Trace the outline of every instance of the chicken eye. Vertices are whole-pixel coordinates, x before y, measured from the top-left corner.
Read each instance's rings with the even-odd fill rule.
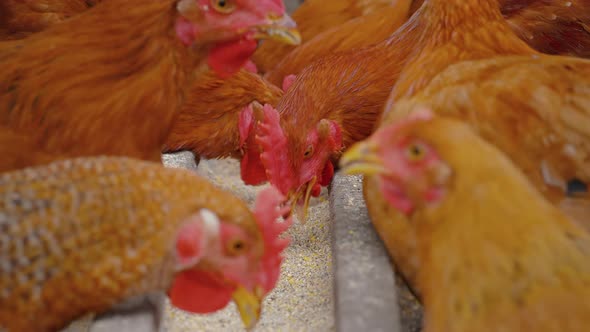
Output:
[[[423,159],[425,157],[426,153],[426,149],[424,145],[418,143],[414,143],[409,146],[406,151],[407,158],[411,161],[419,161]]]
[[[218,12],[225,14],[228,14],[234,11],[236,7],[235,4],[234,0],[211,0],[211,4],[214,9]]]
[[[227,252],[231,255],[238,255],[242,253],[245,250],[246,246],[244,241],[240,239],[234,239],[229,242],[227,246]]]
[[[304,153],[304,158],[308,158],[311,157],[314,151],[313,146],[311,145],[309,146],[308,146]]]

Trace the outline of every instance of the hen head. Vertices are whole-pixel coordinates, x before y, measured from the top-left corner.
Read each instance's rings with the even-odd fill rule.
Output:
[[[222,76],[229,76],[244,66],[257,47],[257,39],[272,39],[294,45],[299,44],[301,39],[294,22],[286,13],[282,0],[178,0],[177,9],[180,14],[176,22],[176,34],[183,43],[188,46],[213,43],[214,45],[208,52],[208,65],[217,73]]]
[[[303,126],[293,128],[282,125],[279,112],[270,105],[265,105],[263,109],[263,120],[259,123],[256,140],[261,150],[260,159],[266,171],[266,175],[270,183],[281,191],[293,203],[295,208],[300,208],[299,217],[304,221],[309,201],[311,196],[319,196],[322,186],[328,186],[334,174],[334,166],[330,158],[341,150],[342,140],[342,135],[340,127],[336,122],[323,118],[310,128]]]
[[[288,207],[280,207],[285,199],[273,187],[261,192],[257,199],[253,214],[258,229],[253,232],[241,222],[226,220],[217,213],[207,210],[203,210],[188,219],[180,229],[176,238],[175,249],[178,272],[175,276],[169,291],[171,303],[180,309],[195,313],[208,313],[222,309],[233,299],[247,328],[253,327],[260,317],[262,299],[275,287],[279,277],[283,250],[289,245],[289,240],[278,238],[291,224],[290,218],[282,222],[277,222],[277,218],[287,213]]]
[[[420,110],[413,113],[408,117],[398,122],[383,127],[378,130],[369,138],[352,146],[341,158],[340,165],[345,173],[354,174],[375,175],[379,177],[380,189],[383,196],[392,206],[406,215],[410,215],[419,207],[437,204],[445,197],[452,171],[446,161],[441,158],[439,149],[422,133],[429,130],[424,128],[435,118],[430,110]]]

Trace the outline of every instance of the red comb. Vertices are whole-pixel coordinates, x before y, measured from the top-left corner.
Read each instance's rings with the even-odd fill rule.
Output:
[[[258,185],[267,181],[265,168],[260,159],[260,150],[255,137],[252,132],[255,127],[255,121],[254,116],[253,103],[251,103],[240,112],[238,125],[240,140],[240,148],[243,152],[242,158],[240,163],[241,177],[245,184],[250,185]]]
[[[286,215],[290,210],[289,206],[281,207],[286,198],[275,188],[271,186],[259,193],[255,203],[254,214],[263,236],[264,244],[264,254],[261,261],[263,272],[259,281],[264,288],[266,292],[272,291],[278,280],[280,272],[280,266],[283,259],[282,252],[290,243],[290,238],[280,238],[281,234],[285,232],[292,224],[291,216],[282,222],[277,221],[280,217]]]
[[[293,176],[290,171],[288,157],[286,152],[288,148],[287,139],[283,130],[280,124],[280,116],[277,110],[270,105],[266,104],[263,108],[264,120],[258,124],[257,129],[256,141],[262,150],[260,157],[262,163],[266,169],[266,175],[271,184],[275,185],[285,193],[282,188],[289,188],[293,187],[289,181],[293,181]]]

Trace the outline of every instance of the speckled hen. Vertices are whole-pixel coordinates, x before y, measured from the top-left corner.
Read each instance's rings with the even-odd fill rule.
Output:
[[[60,328],[84,313],[104,311],[113,305],[136,295],[159,290],[168,291],[173,305],[193,313],[207,313],[223,308],[234,297],[246,326],[252,326],[259,318],[261,300],[276,284],[282,259],[280,254],[289,241],[277,237],[290,225],[290,221],[280,222],[276,218],[285,213],[285,208],[279,208],[283,198],[272,188],[260,193],[253,213],[238,198],[219,189],[190,171],[165,168],[155,163],[115,157],[95,157],[60,161],[44,166],[6,173],[0,176],[0,327],[13,331],[52,331]]]

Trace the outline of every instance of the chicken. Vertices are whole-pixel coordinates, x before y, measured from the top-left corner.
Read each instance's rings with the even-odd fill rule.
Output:
[[[299,73],[313,61],[334,53],[354,50],[369,46],[384,41],[408,19],[412,0],[396,0],[389,5],[369,14],[361,16],[322,32],[309,41],[301,45],[282,58],[264,77],[274,84],[280,84],[286,76]]]
[[[0,40],[15,39],[23,38],[33,33],[41,31],[54,24],[61,22],[70,17],[84,11],[99,2],[101,0],[58,0],[54,1],[44,0],[3,0],[0,4]]]
[[[257,184],[266,181],[265,169],[260,163],[260,153],[259,148],[254,139],[255,132],[254,109],[250,104],[254,102],[275,105],[283,94],[282,90],[266,81],[259,76],[245,70],[241,71],[229,78],[223,80],[210,72],[194,83],[166,142],[163,152],[173,152],[181,150],[190,150],[198,157],[203,157],[208,159],[229,157],[241,159],[242,178],[246,184]]]
[[[289,240],[277,237],[290,225],[290,219],[279,223],[276,218],[285,213],[280,194],[271,188],[261,192],[252,213],[242,201],[187,170],[165,168],[159,164],[122,157],[87,157],[60,161],[46,165],[0,174],[0,327],[12,331],[55,331],[86,312],[101,312],[126,299],[159,290],[167,290],[173,305],[193,313],[207,313],[222,309],[233,297],[247,327],[253,326],[258,318],[262,299],[275,285],[279,276],[282,252]]]
[[[205,64],[223,77],[238,70],[255,50],[258,38],[270,37],[297,43],[298,36],[280,0],[246,1],[238,2],[214,1],[203,7],[193,0],[140,1],[136,0],[108,0],[84,12],[21,41],[8,43],[9,47],[0,48],[0,125],[8,126],[18,133],[27,133],[43,149],[49,152],[72,157],[104,154],[157,160],[190,86]]]
[[[488,60],[462,62],[450,67],[439,75],[421,92],[411,98],[398,100],[389,108],[385,110],[384,123],[388,123],[423,107],[431,108],[439,114],[460,119],[468,123],[484,138],[504,152],[528,176],[530,181],[549,199],[556,203],[561,201],[568,195],[568,182],[576,178],[587,184],[590,180],[590,60],[575,58],[543,55],[539,56],[514,56],[493,58]]]
[[[269,181],[287,195],[298,198],[313,184],[313,192],[320,192],[316,181],[321,178],[323,183],[329,183],[332,165],[338,158],[341,151],[357,141],[366,138],[372,131],[381,115],[384,105],[420,92],[435,76],[452,64],[462,61],[484,59],[507,55],[538,56],[537,52],[516,36],[501,14],[497,0],[427,0],[401,28],[385,41],[368,48],[324,57],[304,69],[278,104],[274,114],[263,121],[266,127],[276,127],[260,134],[259,140],[263,150],[261,159],[267,170]],[[331,123],[334,135],[333,139],[323,139],[317,135],[319,123]],[[282,140],[285,144],[273,144]],[[265,152],[265,146],[273,147]]]
[[[352,147],[341,159],[342,170],[348,173],[365,173],[365,196],[372,221],[402,272],[411,272],[414,287],[421,296],[425,312],[425,332],[515,331],[588,331],[590,320],[590,235],[571,221],[559,210],[542,196],[506,155],[476,134],[469,126],[456,120],[433,116],[432,112],[417,112],[412,116],[382,127],[368,139]]]
[[[300,30],[303,42],[307,42],[320,33],[333,27],[337,26],[357,17],[370,14],[381,10],[389,6],[392,1],[399,1],[397,0],[306,0],[293,12],[293,18],[297,23]],[[293,50],[294,45],[287,45],[270,41],[265,41],[253,55],[253,60],[262,74],[270,70],[284,57]]]

